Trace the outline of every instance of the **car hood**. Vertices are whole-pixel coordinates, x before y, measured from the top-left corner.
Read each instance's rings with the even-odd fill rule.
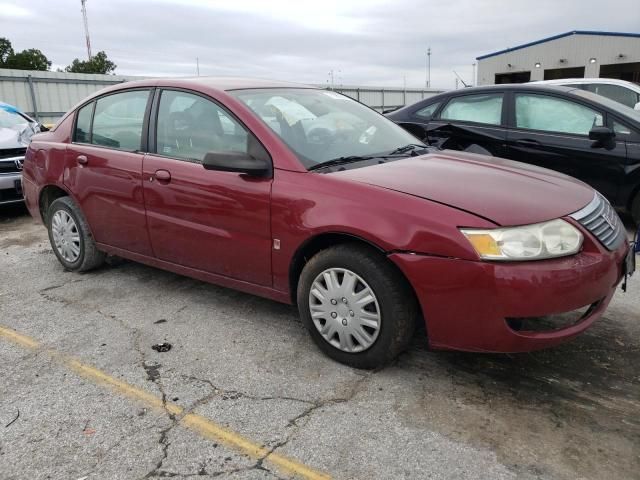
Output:
[[[532,224],[568,215],[584,207],[593,199],[594,191],[591,187],[571,177],[549,170],[521,163],[488,156],[446,150],[440,152],[359,168],[350,169],[330,174],[335,176],[400,192],[430,200],[472,213],[502,226]]]
[[[33,126],[25,123],[21,128],[4,128],[0,127],[0,150],[5,149],[14,149],[27,147],[31,138],[36,132]]]

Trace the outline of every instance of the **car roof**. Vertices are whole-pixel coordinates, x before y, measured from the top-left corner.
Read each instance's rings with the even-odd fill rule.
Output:
[[[540,85],[545,84],[552,85],[557,84],[561,85],[568,84],[584,84],[588,83],[617,85],[640,91],[640,85],[625,80],[609,78],[593,78],[568,78],[562,79],[546,80],[531,82],[529,83]]]
[[[411,111],[420,104],[420,108],[434,102],[456,95],[463,95],[475,93],[491,93],[497,91],[524,90],[529,90],[543,92],[567,93],[576,90],[576,87],[569,87],[557,85],[543,84],[521,83],[519,84],[506,84],[490,85],[474,87],[468,87],[461,89],[447,91],[427,98],[418,102],[406,106],[389,113],[388,116],[391,118],[398,116],[406,112]]]
[[[124,88],[152,86],[182,87],[192,89],[199,87],[224,91],[247,89],[282,88],[296,88],[317,89],[317,87],[296,83],[283,81],[246,77],[229,77],[200,76],[196,77],[170,78],[153,78],[121,83],[114,88],[109,90],[118,90]]]

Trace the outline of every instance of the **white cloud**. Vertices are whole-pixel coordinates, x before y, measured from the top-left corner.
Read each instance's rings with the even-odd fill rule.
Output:
[[[10,18],[15,17],[27,17],[31,15],[31,12],[27,9],[23,7],[13,4],[4,2],[0,2],[0,17],[6,17]]]
[[[89,0],[87,4],[93,52],[104,50],[118,66],[117,73],[140,75],[195,75],[195,60],[199,57],[201,75],[245,75],[312,83],[326,83],[329,70],[341,70],[340,77],[343,84],[402,86],[405,78],[408,88],[425,86],[426,47],[431,46],[431,84],[435,87],[452,89],[455,83],[454,69],[468,82],[472,76],[472,64],[477,56],[575,29],[621,31],[637,31],[640,15],[636,0],[618,0],[603,10],[600,0],[513,0],[507,3],[496,0],[385,0],[326,0],[322,2],[273,0]],[[55,65],[68,65],[75,58],[85,58],[84,34],[79,2],[75,0],[29,0],[30,16],[13,16],[10,22],[3,22],[1,35],[11,39],[15,49],[40,48]],[[16,11],[24,10],[24,0],[7,3]]]

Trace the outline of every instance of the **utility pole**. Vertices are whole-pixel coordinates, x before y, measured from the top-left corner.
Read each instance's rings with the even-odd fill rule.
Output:
[[[472,82],[472,86],[476,86],[476,64],[475,61],[472,65],[473,67]]]
[[[428,47],[427,52],[427,68],[426,87],[429,88],[430,88],[430,65],[431,49],[432,48]]]
[[[81,0],[81,5],[84,23],[85,34],[88,59],[90,61],[92,57],[90,39],[89,32],[87,15],[86,8],[86,0]]]
[[[199,57],[196,57],[196,70],[197,76],[200,76],[199,63]]]

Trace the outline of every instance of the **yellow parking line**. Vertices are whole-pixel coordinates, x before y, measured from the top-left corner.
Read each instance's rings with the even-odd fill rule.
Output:
[[[315,470],[297,461],[275,453],[270,454],[269,450],[220,425],[205,417],[194,413],[185,413],[184,409],[178,405],[170,402],[163,404],[162,399],[139,388],[117,379],[91,366],[87,365],[72,357],[54,350],[42,348],[51,358],[85,378],[144,404],[149,407],[160,410],[165,410],[176,416],[185,415],[180,418],[180,424],[196,432],[205,438],[217,441],[250,456],[255,459],[262,459],[283,471],[301,478],[312,480],[328,480],[331,476]],[[15,344],[31,350],[41,349],[41,344],[34,339],[7,327],[0,325],[0,337],[10,341]]]

